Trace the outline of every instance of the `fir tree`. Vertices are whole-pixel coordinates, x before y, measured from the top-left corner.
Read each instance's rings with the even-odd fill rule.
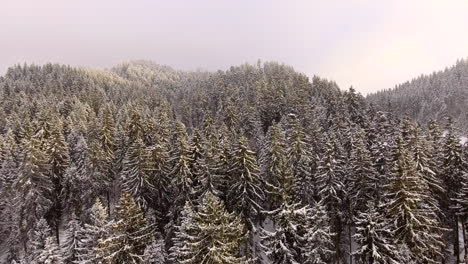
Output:
[[[416,168],[414,161],[410,156],[401,137],[398,137],[396,143],[394,168],[392,170],[391,182],[387,186],[387,195],[388,203],[385,205],[388,209],[389,216],[394,225],[395,240],[399,243],[404,243],[415,257],[419,261],[423,261],[429,263],[437,263],[441,255],[440,249],[443,245],[442,238],[442,233],[443,229],[440,226],[439,220],[436,214],[437,209],[434,205],[429,194],[429,188]]]
[[[261,163],[265,165],[264,179],[270,199],[266,199],[271,203],[270,207],[276,208],[283,200],[282,194],[286,193],[291,194],[292,182],[293,182],[292,173],[288,163],[286,154],[287,150],[284,135],[279,125],[274,125],[270,127],[269,136],[265,150],[265,154]]]
[[[354,238],[359,245],[359,248],[352,254],[356,256],[358,263],[367,264],[399,264],[398,252],[392,241],[393,235],[391,228],[391,223],[386,220],[385,216],[380,213],[378,209],[373,204],[373,202],[369,202],[366,211],[360,211],[355,218],[356,232]]]
[[[141,138],[136,138],[127,151],[127,152],[123,161],[122,182],[124,191],[132,194],[135,198],[137,202],[142,208],[146,208],[147,205],[151,197],[150,195],[154,189],[149,173],[151,169],[149,161],[148,152]]]
[[[34,228],[29,235],[29,245],[27,250],[29,262],[33,263],[38,261],[41,254],[45,248],[46,244],[45,243],[47,238],[51,237],[52,233],[49,225],[45,219],[41,217],[37,222]]]
[[[78,253],[77,255],[80,264],[87,264],[96,263],[97,257],[98,242],[107,238],[109,234],[110,230],[110,226],[109,219],[108,210],[102,203],[100,199],[96,199],[96,201],[92,207],[90,208],[89,223],[85,224],[81,232],[82,239],[77,241],[78,242],[77,249]]]
[[[230,207],[247,219],[247,221],[251,221],[254,217],[258,216],[261,210],[261,203],[265,197],[262,188],[262,183],[259,174],[259,168],[255,154],[255,153],[250,150],[247,145],[247,138],[241,137],[238,143],[233,151],[231,165],[229,172],[231,176],[228,193],[228,203]]]
[[[75,263],[79,260],[79,254],[80,256],[79,250],[80,244],[83,244],[83,231],[80,223],[78,219],[75,214],[72,214],[71,218],[66,227],[65,236],[63,239],[63,243],[60,245],[63,258],[63,262],[66,264],[70,264]]]
[[[98,240],[98,259],[101,259],[105,263],[143,263],[144,257],[144,252],[146,244],[150,242],[153,235],[152,226],[147,225],[142,211],[129,193],[123,193],[118,205],[116,209],[117,213],[115,221],[111,226],[110,235],[108,238]]]
[[[48,237],[45,241],[45,246],[38,258],[37,264],[64,264],[60,250],[55,237]]]
[[[47,162],[47,156],[40,146],[41,142],[34,138],[29,139],[31,140],[23,140],[23,157],[21,166],[19,170],[18,180],[15,184],[15,187],[18,191],[16,200],[19,202],[19,212],[22,223],[23,232],[30,230],[36,221],[47,214],[52,207],[55,201],[53,198],[54,185],[48,173],[50,169],[49,165]]]
[[[165,245],[163,239],[158,239],[154,238],[152,243],[147,246],[144,252],[144,263],[147,264],[165,264],[168,258],[165,248]]]
[[[291,126],[288,137],[288,142],[289,146],[287,155],[288,165],[293,171],[294,183],[293,187],[295,196],[302,201],[312,201],[312,199],[316,197],[317,193],[314,187],[315,186],[313,178],[314,167],[312,154],[309,149],[310,147],[307,136],[304,132],[297,119],[297,117],[292,117]]]
[[[189,209],[184,210],[184,215],[182,219],[182,223],[177,229],[173,242],[174,246],[170,250],[171,259],[177,263],[196,263],[231,264],[244,263],[245,259],[239,256],[240,248],[242,243],[245,238],[245,229],[240,218],[231,213],[227,212],[222,201],[211,193],[207,193],[204,198],[196,213],[191,213]],[[186,218],[191,216],[191,219]]]
[[[332,259],[336,255],[336,251],[333,247],[333,236],[335,235],[332,231],[330,223],[330,219],[327,212],[325,206],[321,202],[317,202],[310,208],[308,220],[308,228],[307,232],[308,246],[306,255],[307,261],[306,263],[316,264],[320,264],[331,263]]]

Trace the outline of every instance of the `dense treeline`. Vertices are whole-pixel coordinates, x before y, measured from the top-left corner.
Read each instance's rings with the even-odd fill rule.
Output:
[[[123,64],[105,72],[54,65],[12,67],[0,81],[0,237],[0,262],[10,263],[295,263],[449,263],[457,258],[463,262],[465,225],[468,206],[468,186],[467,147],[461,145],[455,128],[450,119],[442,126],[435,122],[421,126],[407,118],[400,120],[368,106],[364,98],[353,90],[341,92],[335,83],[315,77],[311,80],[289,67],[275,63],[244,65],[217,72],[184,72],[142,61]]]
[[[368,96],[368,100],[374,103],[386,111],[392,112],[401,117],[407,115],[413,119],[426,124],[431,120],[436,120],[440,122],[450,116],[463,131],[465,135],[468,135],[468,116],[467,112],[468,106],[468,61],[463,59],[458,61],[455,65],[442,71],[435,72],[429,75],[424,75],[399,85],[392,89],[384,90]]]

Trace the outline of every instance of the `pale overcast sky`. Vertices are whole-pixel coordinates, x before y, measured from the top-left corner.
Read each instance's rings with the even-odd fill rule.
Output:
[[[0,0],[0,75],[12,64],[55,62],[79,66],[110,67],[123,61],[138,59],[145,59],[187,70],[203,69],[210,70],[223,69],[246,62],[255,63],[257,59],[283,62],[310,76],[317,75],[335,80],[343,90],[352,85],[360,92],[365,93],[391,87],[423,73],[428,73],[452,65],[459,58],[468,57],[468,0],[325,0],[321,1],[305,0],[264,1],[256,0],[164,0],[81,0],[77,1],[55,0]]]

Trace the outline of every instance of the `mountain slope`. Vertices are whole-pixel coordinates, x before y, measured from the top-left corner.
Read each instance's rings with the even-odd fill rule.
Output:
[[[392,112],[399,116],[407,115],[412,118],[422,123],[426,123],[432,119],[441,121],[450,115],[460,128],[464,131],[468,131],[468,60],[460,60],[453,66],[442,71],[435,72],[429,75],[424,75],[390,89],[384,90],[367,96],[368,101],[387,111]]]

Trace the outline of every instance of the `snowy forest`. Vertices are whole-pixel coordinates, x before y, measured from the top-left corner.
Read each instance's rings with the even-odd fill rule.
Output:
[[[69,264],[101,263],[190,264],[238,264],[242,263],[305,264],[398,264],[465,263],[468,204],[468,145],[460,140],[467,125],[466,105],[447,110],[444,115],[428,114],[429,105],[403,93],[416,94],[428,99],[445,100],[430,93],[424,97],[426,87],[441,87],[447,96],[446,101],[457,100],[455,89],[466,89],[466,84],[455,87],[447,75],[468,79],[467,63],[462,62],[449,71],[417,79],[390,93],[392,99],[365,98],[352,88],[341,90],[336,83],[316,76],[309,78],[288,66],[272,62],[247,64],[216,72],[184,72],[146,61],[137,61],[122,64],[105,71],[52,64],[12,66],[0,80],[0,263]],[[416,85],[419,89],[402,88]]]
[[[434,72],[429,75],[424,75],[402,84],[396,86],[392,89],[383,90],[370,95],[366,98],[370,101],[380,106],[383,110],[392,112],[397,116],[402,117],[406,115],[422,123],[426,124],[432,120],[436,120],[442,122],[447,116],[451,116],[458,127],[468,134],[468,59],[459,59],[455,65],[442,71]]]

